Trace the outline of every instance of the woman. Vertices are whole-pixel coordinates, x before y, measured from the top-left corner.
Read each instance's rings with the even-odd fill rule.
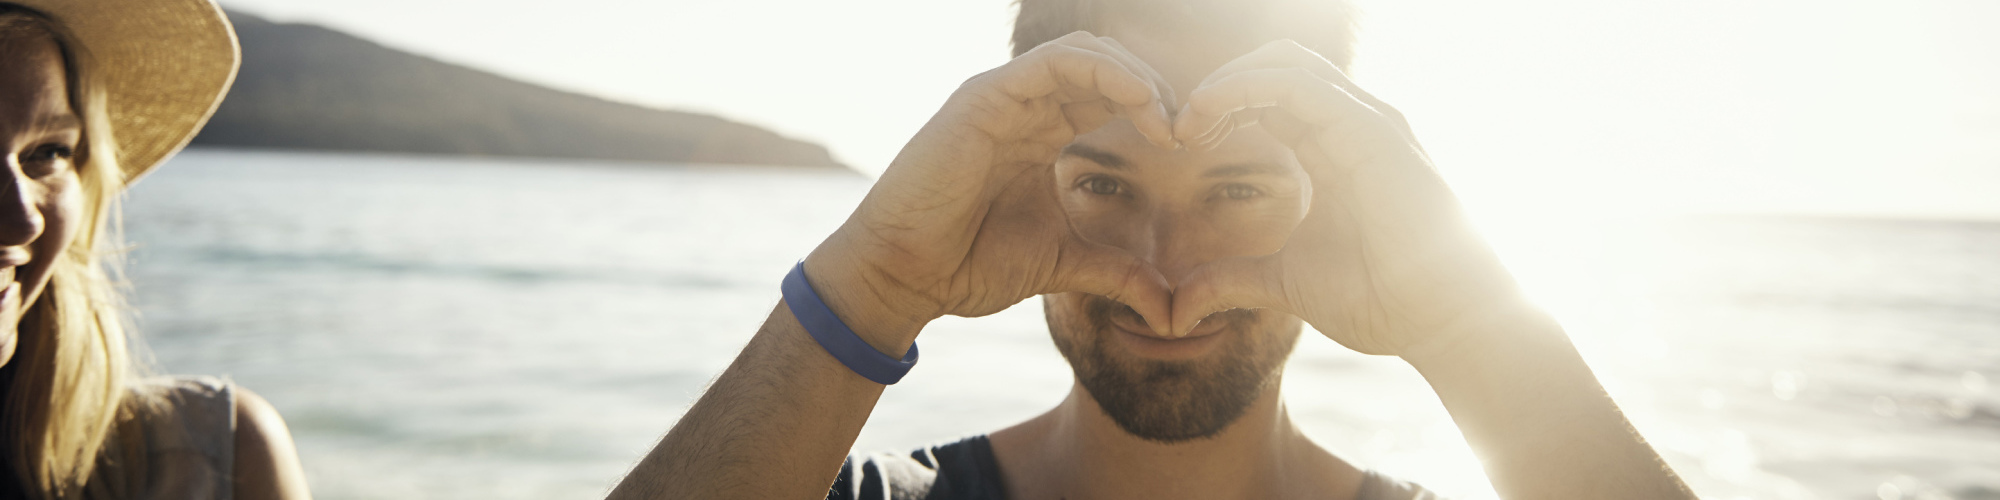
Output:
[[[187,142],[208,117],[234,77],[238,54],[233,34],[219,9],[207,0],[0,0],[0,150],[7,158],[0,180],[0,335],[0,461],[0,497],[48,499],[199,498],[309,498],[288,431],[272,406],[254,394],[214,378],[139,378],[143,368],[128,354],[120,295],[109,279],[110,253],[117,250],[116,233],[108,226],[123,188]]]

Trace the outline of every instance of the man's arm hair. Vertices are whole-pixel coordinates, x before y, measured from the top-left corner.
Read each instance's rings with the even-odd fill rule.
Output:
[[[662,440],[608,496],[614,500],[707,498],[711,499],[824,499],[841,465],[885,387],[859,376],[826,353],[799,324],[786,305],[781,302],[741,353]]]

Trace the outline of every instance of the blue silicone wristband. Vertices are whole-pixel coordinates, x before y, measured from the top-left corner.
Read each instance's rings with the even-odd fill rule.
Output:
[[[782,285],[783,296],[789,308],[802,326],[828,353],[856,373],[874,382],[886,385],[894,384],[906,375],[918,359],[918,347],[913,343],[903,359],[899,360],[878,350],[858,336],[831,311],[814,291],[805,274],[804,264],[801,260],[785,278]]]

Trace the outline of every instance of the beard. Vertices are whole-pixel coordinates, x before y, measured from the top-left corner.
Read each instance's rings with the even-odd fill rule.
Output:
[[[1078,382],[1122,430],[1146,440],[1168,444],[1215,436],[1242,416],[1266,389],[1277,385],[1280,370],[1298,339],[1301,323],[1274,313],[1237,309],[1214,314],[1204,321],[1221,321],[1227,325],[1213,335],[1226,335],[1219,350],[1199,359],[1166,361],[1143,359],[1119,353],[1110,336],[1126,334],[1113,327],[1112,318],[1124,315],[1135,324],[1144,324],[1130,307],[1099,295],[1077,294],[1082,301],[1069,307],[1071,314],[1059,314],[1055,302],[1069,297],[1050,297],[1044,312],[1058,350],[1070,362]]]

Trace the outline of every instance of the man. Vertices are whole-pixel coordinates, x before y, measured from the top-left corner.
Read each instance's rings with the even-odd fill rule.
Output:
[[[1318,25],[1334,42],[1271,41],[1316,11],[1269,1],[1022,0],[1013,61],[968,80],[900,153],[852,216],[802,263],[811,288],[836,317],[886,360],[905,356],[925,323],[942,315],[981,316],[1042,294],[1053,339],[1076,373],[1075,389],[1057,408],[1024,423],[952,445],[841,464],[883,388],[825,337],[828,327],[791,292],[726,372],[610,496],[624,498],[1429,498],[1427,491],[1359,469],[1301,436],[1280,404],[1280,370],[1304,324],[1361,353],[1402,356],[1430,381],[1505,498],[1693,498],[1627,423],[1554,322],[1523,300],[1510,276],[1472,230],[1400,115],[1353,84],[1322,52],[1346,61],[1344,21]]]

